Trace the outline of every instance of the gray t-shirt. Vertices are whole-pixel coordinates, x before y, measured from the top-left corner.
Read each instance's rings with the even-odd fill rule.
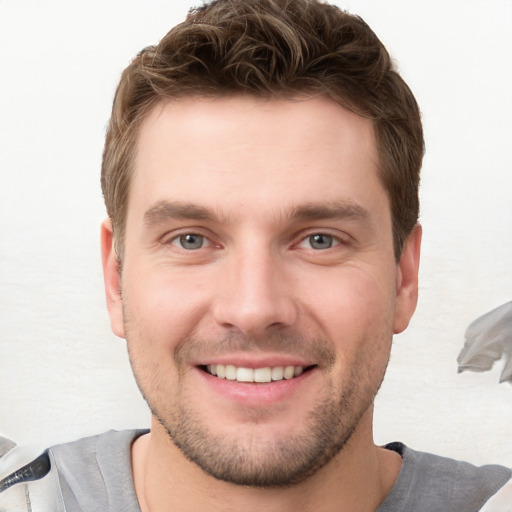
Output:
[[[478,512],[489,499],[512,478],[511,469],[502,466],[490,465],[479,468],[468,463],[411,450],[400,443],[391,443],[385,447],[399,453],[403,460],[402,468],[394,486],[377,512]],[[132,480],[130,446],[136,438],[147,431],[110,431],[103,434],[52,447],[50,453],[57,467],[63,496],[67,512],[140,512]]]

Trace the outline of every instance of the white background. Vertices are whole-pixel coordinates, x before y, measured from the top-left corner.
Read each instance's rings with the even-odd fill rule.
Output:
[[[118,75],[139,49],[155,42],[184,17],[190,1],[100,1],[0,0],[0,432],[22,443],[50,444],[109,429],[149,425],[149,413],[135,386],[127,360],[124,341],[111,335],[104,303],[99,253],[99,223],[105,216],[99,183],[100,163],[104,132]],[[363,16],[391,51],[423,110],[427,147],[421,192],[424,239],[418,311],[407,333],[396,337],[388,376],[376,404],[376,442],[402,440],[414,447],[480,463],[497,462],[512,465],[512,385],[498,383],[501,362],[490,373],[457,375],[456,357],[463,344],[465,328],[474,318],[512,298],[512,0],[454,0],[444,1],[354,0],[339,4]]]

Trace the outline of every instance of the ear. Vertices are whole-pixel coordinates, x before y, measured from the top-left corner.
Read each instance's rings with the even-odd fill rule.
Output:
[[[106,219],[101,226],[101,243],[102,261],[107,307],[109,313],[112,332],[123,339],[125,335],[123,317],[123,309],[121,289],[121,275],[118,262],[116,257],[113,232],[112,224],[110,219]]]
[[[405,330],[416,308],[418,295],[418,276],[422,233],[422,229],[420,225],[416,224],[406,241],[404,245],[398,265],[396,297],[396,305],[394,323],[394,333],[397,334]]]

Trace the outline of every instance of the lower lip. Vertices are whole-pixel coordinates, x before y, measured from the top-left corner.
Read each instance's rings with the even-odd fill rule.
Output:
[[[268,383],[247,383],[231,380],[219,378],[208,373],[198,368],[196,370],[205,383],[216,395],[225,397],[232,402],[248,405],[252,405],[259,406],[280,403],[292,398],[318,371],[316,367],[306,371],[299,376],[288,380],[273,381]]]

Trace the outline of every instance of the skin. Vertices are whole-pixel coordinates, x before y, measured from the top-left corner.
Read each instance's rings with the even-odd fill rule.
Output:
[[[397,454],[375,446],[372,433],[373,401],[386,370],[393,333],[404,331],[415,309],[421,230],[418,225],[409,236],[398,264],[394,258],[389,200],[377,176],[377,152],[371,123],[324,98],[264,101],[246,97],[231,97],[214,100],[193,98],[159,104],[142,124],[130,191],[122,277],[115,257],[111,225],[107,220],[102,227],[103,260],[107,300],[113,332],[127,339],[134,375],[153,413],[151,434],[137,439],[132,452],[135,488],[143,511],[242,510],[296,511],[301,510],[371,511],[378,507],[395,482],[402,462]],[[201,365],[221,363],[252,367],[302,365],[310,369],[291,381],[260,384],[223,381],[204,372]],[[183,245],[185,234],[194,234],[196,246]]]

